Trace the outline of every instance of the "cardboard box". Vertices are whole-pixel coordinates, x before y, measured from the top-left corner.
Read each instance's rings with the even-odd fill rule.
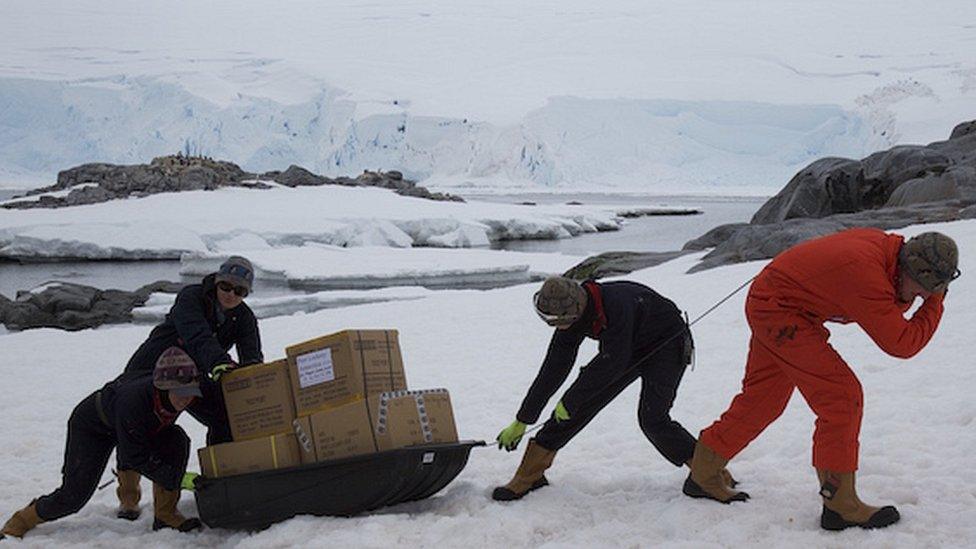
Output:
[[[296,434],[302,446],[302,463],[336,459],[421,444],[457,442],[457,433],[449,393],[444,389],[386,392],[300,418],[295,421]]]
[[[335,407],[385,391],[403,390],[407,388],[397,330],[347,330],[287,347],[286,352],[293,395],[297,416],[305,416],[317,411]]]
[[[214,478],[296,466],[301,464],[302,460],[297,439],[293,433],[284,433],[240,442],[232,442],[205,447],[198,450],[198,457],[202,473],[206,476]]]
[[[269,363],[244,367],[224,374],[220,380],[233,439],[239,441],[262,437],[281,432],[290,432],[295,415],[295,409],[289,376],[287,361],[282,359]]]

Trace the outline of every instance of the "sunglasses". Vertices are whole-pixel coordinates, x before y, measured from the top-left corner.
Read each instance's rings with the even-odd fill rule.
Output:
[[[221,291],[229,293],[233,293],[239,297],[245,297],[248,295],[248,291],[245,287],[236,286],[227,282],[217,282],[216,287]]]

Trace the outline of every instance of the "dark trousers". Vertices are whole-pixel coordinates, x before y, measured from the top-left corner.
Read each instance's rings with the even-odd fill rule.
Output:
[[[76,406],[68,421],[67,434],[61,486],[54,491],[36,500],[36,510],[41,520],[50,521],[78,512],[92,497],[104,472],[109,458],[117,443],[114,429],[109,427],[101,420],[95,404],[95,392]],[[185,470],[189,455],[189,439],[181,428],[174,425],[163,429],[152,438],[153,453],[168,463],[181,464]]]
[[[679,467],[691,459],[697,441],[683,426],[669,416],[677,390],[686,367],[685,352],[685,341],[678,337],[638,366],[631,368],[615,379],[607,379],[600,390],[594,392],[569,419],[558,423],[552,417],[547,421],[535,437],[536,443],[546,449],[554,451],[561,449],[578,433],[612,400],[639,377],[642,383],[638,409],[638,420],[642,431],[655,448],[669,461]],[[583,368],[574,384],[580,383],[587,375],[593,375]],[[638,352],[634,358],[635,363],[641,360],[653,347],[643,353]]]
[[[221,389],[218,383],[206,380],[200,384],[202,397],[197,399],[187,408],[187,412],[198,421],[208,428],[206,438],[208,446],[232,441],[232,436]]]

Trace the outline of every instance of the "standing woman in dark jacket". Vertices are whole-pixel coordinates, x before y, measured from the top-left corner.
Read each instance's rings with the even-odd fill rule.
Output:
[[[126,366],[123,378],[137,376],[150,372],[159,356],[169,347],[176,346],[186,351],[204,376],[201,384],[202,398],[196,400],[186,411],[207,427],[207,445],[229,442],[232,438],[221,391],[217,382],[221,374],[240,365],[248,365],[264,362],[256,316],[243,300],[251,292],[254,276],[253,267],[247,259],[239,256],[232,256],[220,266],[218,271],[204,277],[201,284],[189,285],[181,290],[164,321],[153,329],[148,338],[136,351]],[[140,476],[136,471],[127,470],[120,462],[118,495],[120,502],[118,517],[133,520],[139,517]],[[239,362],[235,362],[227,352],[236,345]]]
[[[89,501],[94,493],[111,454],[115,450],[119,464],[153,480],[155,501],[153,529],[172,528],[184,532],[200,528],[200,519],[184,517],[177,509],[181,488],[193,490],[196,473],[186,473],[190,447],[189,437],[175,422],[180,412],[200,396],[199,373],[192,361],[180,348],[172,347],[161,356],[153,372],[142,376],[116,379],[90,395],[76,406],[69,419],[61,486],[51,493],[38,498],[16,513],[5,523],[0,536],[21,537],[40,523],[52,521],[77,512]]]

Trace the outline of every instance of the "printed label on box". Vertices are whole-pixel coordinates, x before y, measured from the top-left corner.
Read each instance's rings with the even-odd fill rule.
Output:
[[[335,380],[335,375],[332,358],[331,349],[326,348],[321,350],[299,355],[296,360],[300,387],[303,389],[315,385]]]

